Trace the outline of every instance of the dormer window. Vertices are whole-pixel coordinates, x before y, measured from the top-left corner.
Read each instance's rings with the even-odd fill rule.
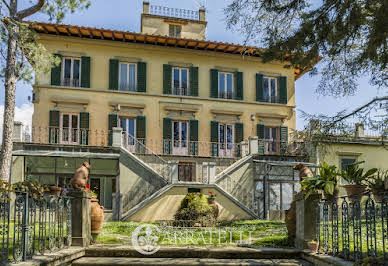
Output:
[[[62,72],[62,77],[61,82],[63,86],[78,87],[80,87],[81,70],[80,67],[81,63],[81,59],[77,58],[65,57],[64,59],[63,57]]]
[[[176,25],[170,24],[169,27],[169,35],[170,37],[181,38],[181,36],[182,26],[180,25]]]

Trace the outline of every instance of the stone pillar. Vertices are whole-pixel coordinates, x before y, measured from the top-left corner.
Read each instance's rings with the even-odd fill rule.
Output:
[[[259,149],[258,137],[256,136],[251,136],[248,138],[249,148],[249,154],[258,154],[259,150],[258,147]]]
[[[149,14],[150,4],[148,1],[144,1],[143,4],[143,14]]]
[[[244,157],[248,155],[249,155],[248,142],[244,141],[243,140],[240,144],[241,150],[241,156]]]
[[[208,165],[208,175],[209,179],[208,177],[209,184],[213,184],[215,183],[216,169],[216,164],[213,162],[209,162]]]
[[[305,201],[305,193],[299,193],[295,195],[296,207],[296,230],[295,247],[302,249],[307,248],[307,242],[314,240],[316,240],[316,235],[317,209],[319,201],[321,198],[321,194],[313,194]]]
[[[199,11],[199,21],[206,21],[206,10],[204,8],[200,8]]]
[[[364,130],[364,124],[360,123],[356,123],[355,126],[355,137],[356,137],[360,138],[365,137]]]
[[[91,218],[90,209],[91,197],[90,193],[78,191],[70,191],[69,195],[71,199],[72,211],[72,246],[78,246],[85,247],[89,246],[91,238]]]
[[[121,147],[122,141],[122,128],[116,127],[115,126],[112,130],[112,146],[115,147]]]
[[[23,140],[23,123],[19,121],[14,121],[14,128],[12,140],[15,142],[22,142]]]
[[[177,183],[178,183],[178,163],[173,161],[168,161],[169,175],[169,179],[172,184]]]

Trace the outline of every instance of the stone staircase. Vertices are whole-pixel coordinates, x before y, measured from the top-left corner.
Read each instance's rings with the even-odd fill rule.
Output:
[[[187,265],[210,265],[214,266],[223,265],[286,265],[290,266],[303,265],[314,265],[302,259],[301,258],[301,251],[294,249],[255,248],[227,247],[162,247],[157,253],[150,255],[143,255],[137,252],[133,247],[127,246],[119,246],[115,245],[109,246],[106,245],[102,246],[96,246],[86,249],[85,256],[72,262],[72,266],[86,266],[91,265],[95,266],[116,265],[172,265],[176,266]]]

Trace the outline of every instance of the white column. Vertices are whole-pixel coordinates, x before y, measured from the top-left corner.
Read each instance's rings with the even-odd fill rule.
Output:
[[[249,151],[248,142],[246,141],[242,141],[241,143],[240,141],[241,152],[241,156],[244,157],[248,155],[249,155]]]
[[[112,132],[112,146],[115,147],[121,147],[122,143],[122,128],[116,127],[115,126],[112,130],[113,134]]]
[[[208,178],[209,184],[213,184],[215,183],[216,169],[216,164],[213,162],[209,162],[208,165]]]
[[[251,136],[248,138],[249,146],[249,154],[258,154],[258,136]]]

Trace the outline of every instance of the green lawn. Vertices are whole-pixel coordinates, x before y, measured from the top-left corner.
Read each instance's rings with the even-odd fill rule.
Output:
[[[196,246],[211,245],[224,245],[233,246],[241,244],[248,244],[257,246],[287,247],[291,244],[287,237],[287,232],[284,222],[280,221],[273,221],[252,220],[227,223],[219,223],[215,228],[187,228],[159,227],[160,231],[153,234],[158,237],[158,243],[161,245],[174,245],[183,246],[192,245]],[[127,222],[108,222],[103,225],[102,233],[96,239],[96,243],[107,243],[105,244],[119,243],[132,244],[131,238],[133,233],[136,228],[145,223]]]

